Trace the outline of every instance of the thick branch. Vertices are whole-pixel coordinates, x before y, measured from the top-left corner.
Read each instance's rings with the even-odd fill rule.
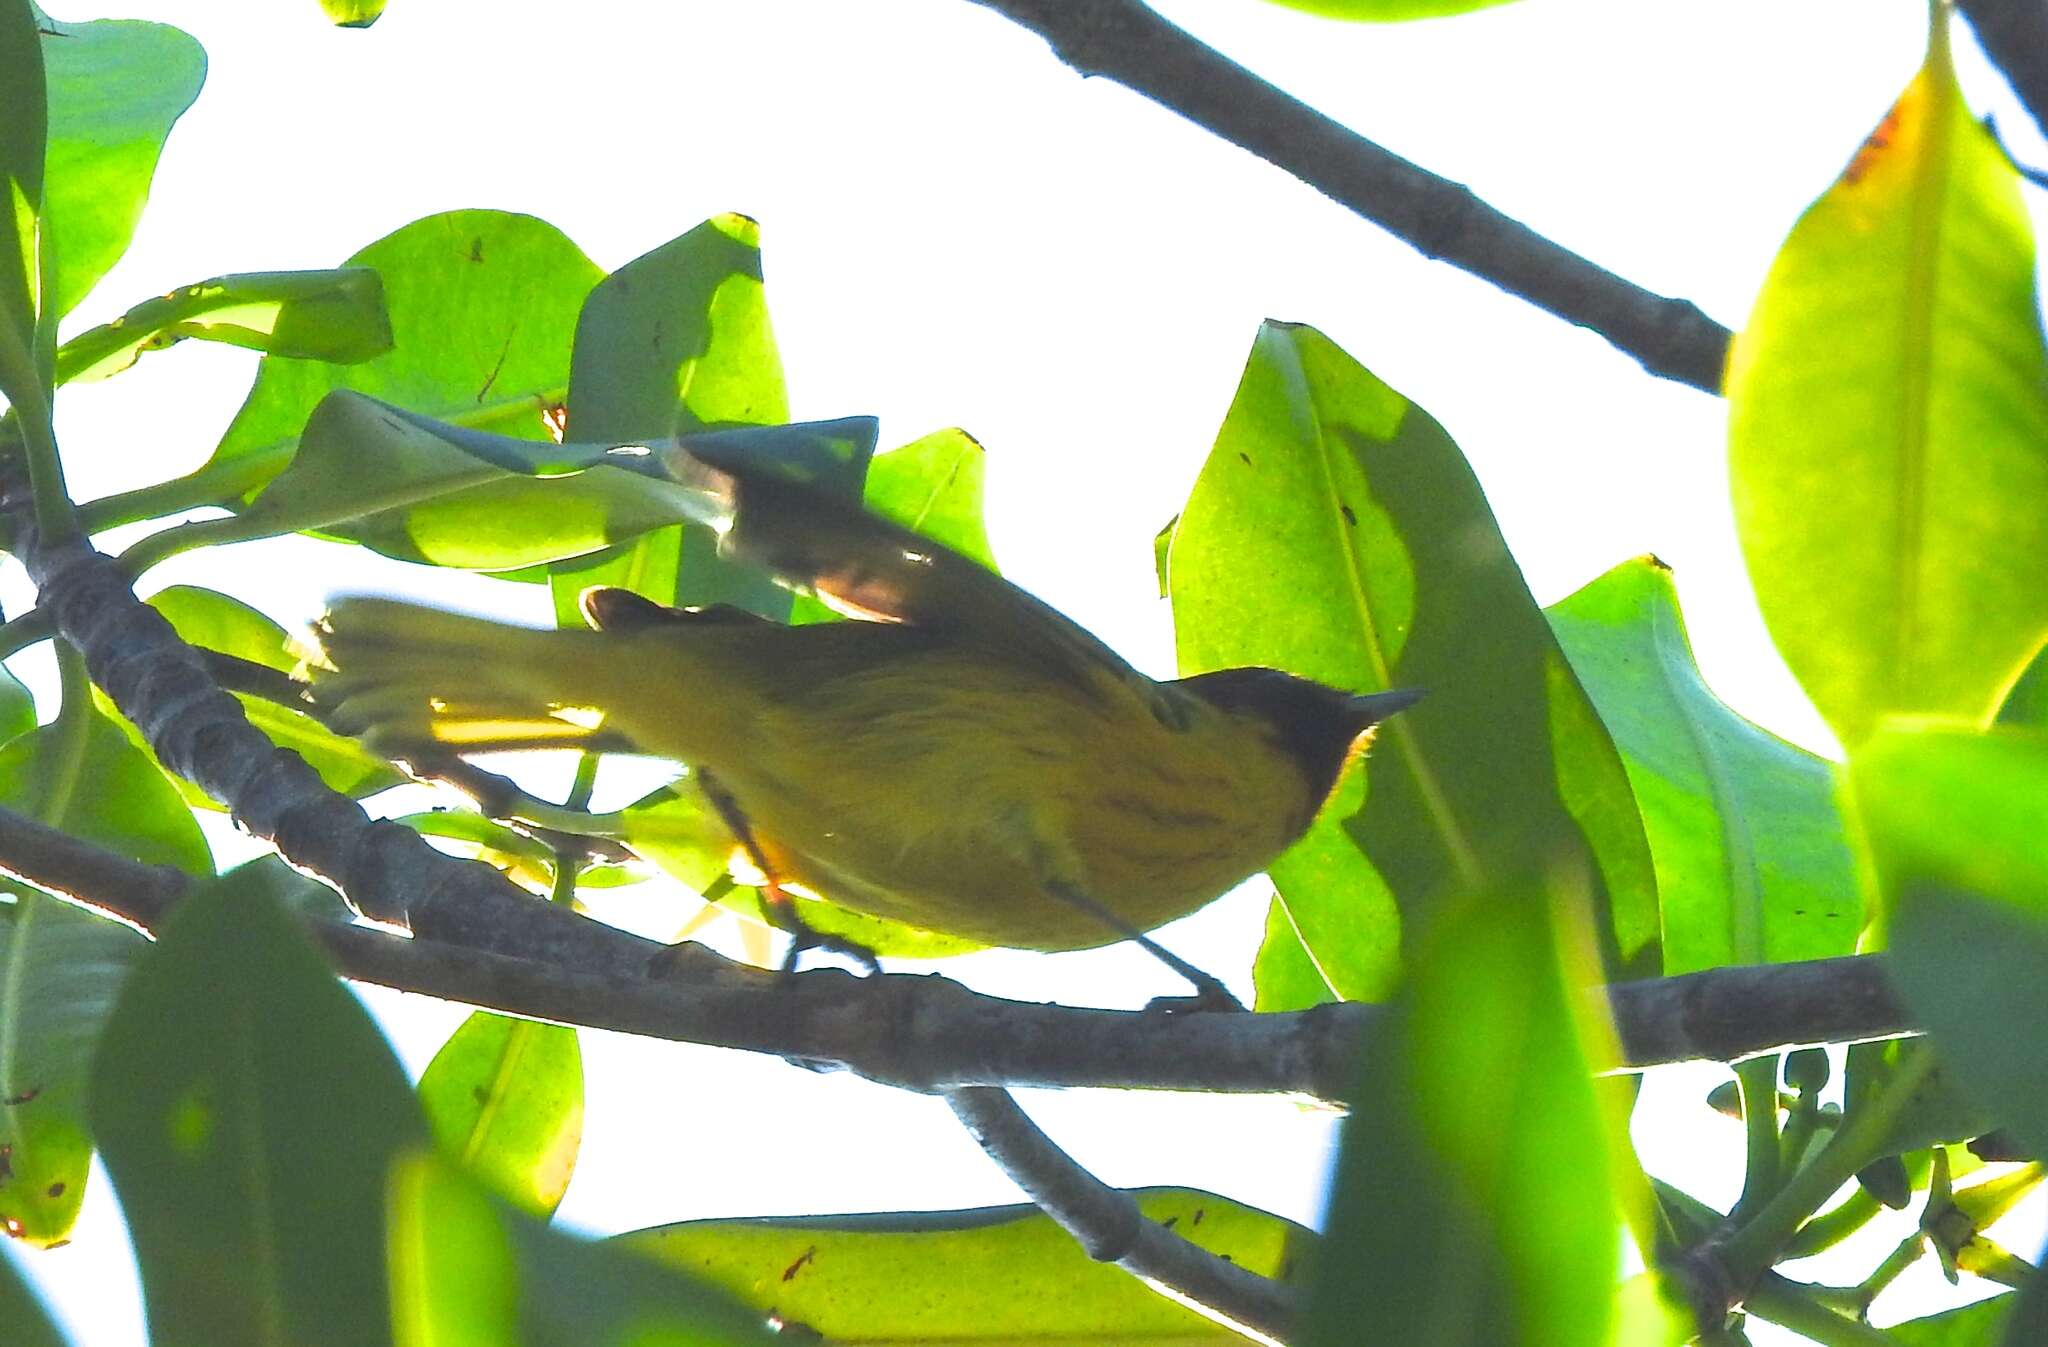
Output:
[[[1162,18],[1139,0],[974,0],[1043,37],[1062,60],[1084,75],[1110,78],[1292,174],[1431,257],[1449,262],[1575,324],[1590,328],[1658,375],[1718,394],[1730,333],[1691,303],[1654,294],[1605,270],[1486,204],[1467,188],[1437,176],[1364,138],[1263,80]]]
[[[1969,21],[1987,55],[2005,75],[2043,135],[2048,135],[2048,0],[1957,0],[1957,6]]]
[[[1290,1093],[1337,1101],[1348,1091],[1358,1046],[1384,1015],[1380,1007],[1351,1003],[1286,1014],[1154,1014],[1015,1002],[974,993],[944,978],[895,974],[861,979],[830,969],[788,977],[745,969],[711,980],[575,967],[332,923],[314,928],[344,976],[519,1015],[674,1040],[774,1054],[844,1067],[871,1079],[924,1092],[985,1085],[1144,1088],[1237,1093]],[[1796,1044],[1878,1038],[1911,1031],[1911,1024],[1886,980],[1881,956],[1859,956],[1806,963],[1727,969],[1618,985],[1608,991],[1628,1070],[1679,1060],[1731,1060]],[[0,809],[0,865],[45,888],[69,894],[148,927],[188,881],[176,872],[138,864]]]
[[[1161,1287],[1241,1332],[1268,1343],[1285,1343],[1300,1313],[1299,1298],[1293,1287],[1248,1271],[1145,1218],[1129,1193],[1107,1186],[1071,1159],[1027,1116],[1005,1090],[978,1088],[952,1091],[946,1101],[976,1140],[1043,1212],[1074,1236],[1092,1259],[1112,1263]]]

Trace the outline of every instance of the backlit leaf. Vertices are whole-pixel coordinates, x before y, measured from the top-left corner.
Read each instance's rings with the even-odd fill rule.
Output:
[[[1945,10],[1940,8],[1928,62],[1836,182],[1804,215],[1782,247],[1729,361],[1730,456],[1737,525],[1762,611],[1780,651],[1838,737],[1852,752],[1886,712],[1934,712],[1986,722],[2048,625],[2048,366],[2036,296],[2034,246],[2014,167],[1964,104],[1949,60]]]
[[[1380,729],[1362,779],[1344,782],[1305,842],[1269,868],[1290,916],[1324,976],[1345,997],[1381,997],[1394,982],[1399,947],[1442,901],[1481,890],[1543,858],[1568,868],[1586,868],[1590,835],[1607,885],[1607,938],[1622,968],[1653,955],[1656,932],[1651,866],[1623,769],[1516,568],[1468,465],[1440,426],[1313,329],[1269,322],[1261,331],[1215,446],[1173,535],[1168,564],[1181,672],[1260,664],[1285,668],[1352,691],[1418,686],[1429,695]]]
[[[1158,1295],[1117,1267],[1091,1261],[1068,1233],[1031,1205],[960,1211],[696,1221],[630,1233],[620,1241],[723,1288],[746,1303],[833,1341],[890,1344],[989,1342],[1014,1347],[1076,1343],[1200,1347],[1240,1343],[1239,1336]],[[1289,1278],[1307,1232],[1287,1221],[1207,1192],[1153,1188],[1135,1193],[1144,1216],[1262,1276]]]
[[[467,1018],[436,1054],[419,1080],[418,1093],[430,1130],[444,1152],[522,1211],[545,1218],[559,1203],[571,1177],[582,1132],[584,1101],[581,1057],[576,1029],[477,1011]]]
[[[1665,973],[1674,975],[1720,965],[1823,958],[1853,952],[1862,923],[1860,890],[1827,764],[1746,721],[1714,696],[1695,666],[1669,571],[1652,557],[1622,564],[1548,610],[1549,622],[1623,755],[1657,868]]]
[[[424,1143],[424,1132],[403,1071],[361,1005],[339,983],[273,888],[277,871],[246,867],[190,893],[172,913],[148,959],[135,969],[105,1032],[93,1075],[91,1116],[136,1246],[153,1342],[162,1346],[388,1344],[384,1201],[387,1169],[400,1149]]]
[[[57,382],[101,380],[130,367],[141,354],[191,339],[214,341],[279,355],[347,364],[368,360],[390,349],[392,340],[377,273],[360,267],[330,271],[251,273],[224,276],[177,289],[132,308],[121,317],[68,340],[57,352]]]
[[[777,1341],[761,1317],[715,1289],[625,1246],[581,1240],[499,1206],[473,1181],[435,1157],[419,1155],[401,1159],[392,1176],[389,1241],[393,1341],[400,1347],[770,1347]]]
[[[1902,996],[1927,1027],[1946,1064],[1969,1091],[1988,1105],[2038,1154],[2048,1154],[2048,1047],[2037,1034],[2015,1032],[2015,1026],[2048,1023],[2048,982],[2039,973],[2048,963],[2048,856],[2040,842],[2048,833],[2048,735],[2023,729],[1975,733],[1933,725],[1905,725],[1882,730],[1850,763],[1849,788],[1888,905],[1892,976]]]

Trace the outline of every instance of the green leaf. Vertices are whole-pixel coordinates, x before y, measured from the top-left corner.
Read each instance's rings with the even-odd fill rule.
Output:
[[[1974,1304],[1890,1326],[1883,1331],[1899,1347],[1996,1347],[2015,1300],[2013,1295],[2000,1295]]]
[[[1494,7],[1509,0],[1270,0],[1283,6],[1332,19],[1365,22],[1396,22],[1456,15]]]
[[[183,639],[196,646],[232,655],[281,671],[293,669],[300,659],[291,634],[258,611],[223,593],[192,586],[172,586],[158,592],[147,601],[168,619]],[[331,789],[359,798],[403,783],[408,779],[383,758],[369,752],[357,741],[332,733],[307,715],[262,697],[235,693],[251,723],[277,745],[300,754]],[[217,810],[225,808],[193,784],[171,777],[182,798],[192,806]],[[138,731],[124,720],[119,722],[139,749],[148,751]]]
[[[1945,1061],[1969,1092],[1986,1103],[2038,1154],[2048,1153],[2048,1043],[2013,1027],[2048,1022],[2048,910],[2048,856],[2040,842],[2048,833],[2048,734],[2004,729],[1981,734],[1933,725],[1881,730],[1849,764],[1850,793],[1889,909],[1892,977],[1903,998],[1929,1030]]]
[[[75,752],[70,746],[75,724],[65,720],[39,728],[0,748],[0,802],[137,861],[175,866],[194,875],[211,875],[214,865],[203,835],[167,775],[107,717],[80,707],[85,729]]]
[[[2029,1279],[2028,1285],[2018,1293],[2010,1311],[2004,1347],[2031,1347],[2048,1339],[2048,1280],[2037,1273]]]
[[[1411,944],[1409,986],[1386,1027],[1369,1038],[1339,1157],[1324,1242],[1318,1251],[1303,1342],[1309,1347],[1352,1347],[1368,1322],[1379,1342],[1497,1347],[1603,1345],[1614,1309],[1619,1210],[1611,1185],[1606,1133],[1590,1075],[1597,1064],[1580,1045],[1573,1004],[1586,969],[1564,977],[1551,926],[1554,905],[1569,907],[1573,896],[1533,879],[1448,902]]]
[[[69,1238],[83,1198],[92,1148],[84,1099],[94,1047],[130,967],[148,947],[134,929],[20,885],[8,884],[12,903],[0,903],[0,1156],[0,1229],[43,1247]]]
[[[59,1330],[13,1261],[0,1255],[0,1324],[6,1325],[10,1347],[67,1347],[67,1340]]]
[[[1548,610],[1551,626],[1622,753],[1657,869],[1665,974],[1674,975],[1722,965],[1814,959],[1852,953],[1862,924],[1861,890],[1826,763],[1751,724],[1714,696],[1695,666],[1669,570],[1652,557],[1625,562]]]
[[[1442,427],[1312,329],[1270,322],[1261,331],[1215,446],[1176,529],[1168,561],[1181,672],[1254,664],[1279,666],[1351,690],[1419,686],[1430,695],[1381,729],[1361,785],[1345,784],[1302,845],[1270,868],[1291,917],[1328,981],[1344,996],[1381,994],[1391,983],[1400,936],[1391,894],[1410,929],[1449,897],[1481,890],[1536,863],[1585,870],[1591,834],[1607,885],[1607,938],[1626,969],[1654,954],[1656,919],[1650,861],[1621,764],[1513,563],[1472,473]]]
[[[1297,1011],[1339,999],[1314,962],[1277,894],[1270,904],[1263,938],[1254,962],[1253,973],[1257,1012]]]
[[[1998,1127],[2000,1120],[1965,1092],[1955,1073],[1945,1062],[1937,1060],[1892,1116],[1890,1130],[1875,1146],[1877,1155],[1893,1157],[1934,1146],[1965,1141]],[[1854,1044],[1848,1051],[1845,1078],[1845,1110],[1852,1111],[1877,1095],[1898,1069],[1920,1053],[1931,1051],[1923,1038]],[[1910,1181],[1901,1169],[1889,1180],[1877,1174],[1875,1187],[1859,1172],[1859,1183],[1871,1196],[1898,1210],[1904,1206],[1901,1185]],[[1925,1186],[1925,1164],[1918,1179],[1911,1187]]]
[[[45,211],[57,253],[51,317],[70,312],[126,251],[143,208],[162,147],[176,121],[197,97],[206,75],[206,55],[196,39],[168,25],[129,20],[104,20],[78,24],[46,22],[51,34],[42,44],[48,72],[49,119]]]
[[[10,672],[0,665],[0,744],[5,744],[37,727],[37,713],[32,693]]]
[[[159,350],[190,338],[220,342],[273,354],[345,364],[366,361],[391,349],[392,339],[377,272],[359,268],[325,271],[248,273],[218,277],[146,301],[111,322],[76,336],[57,350],[57,383],[98,380],[127,369],[146,351]]]
[[[1759,602],[1777,647],[1844,745],[1853,751],[1887,711],[1939,712],[1984,723],[2048,627],[2048,454],[2048,360],[2036,301],[2034,247],[2014,168],[1964,104],[1949,61],[1944,9],[1925,66],[1832,188],[1808,209],[1782,247],[1729,361],[1730,457],[1737,525]]]
[[[15,409],[29,408],[46,423],[49,380],[45,359],[55,318],[50,302],[55,257],[47,236],[45,185],[47,113],[46,80],[37,10],[28,0],[0,0],[0,392]]]
[[[372,269],[380,275],[393,339],[391,351],[363,364],[345,367],[281,356],[265,357],[250,393],[201,476],[211,487],[208,499],[231,507],[275,476],[291,459],[301,430],[320,399],[336,388],[351,389],[471,427],[538,440],[547,437],[543,413],[559,405],[567,391],[572,333],[583,301],[603,273],[556,228],[532,217],[499,211],[465,210],[426,216],[363,248],[343,265]]]
[[[569,1183],[582,1133],[584,1097],[581,1057],[576,1029],[477,1011],[470,1015],[435,1055],[419,1081],[418,1094],[430,1131],[444,1152],[520,1210],[543,1217],[553,1213]]]
[[[85,1117],[85,1081],[97,1035],[128,966],[144,944],[130,927],[87,914],[25,886],[10,886],[14,899],[0,928],[0,1100],[22,1102],[0,1106],[0,1144],[8,1145],[13,1178],[0,1186],[0,1218],[18,1225],[21,1236],[43,1244],[66,1238],[81,1203],[92,1145]],[[30,731],[0,748],[0,803],[135,860],[210,875],[213,863],[204,838],[169,780],[111,721],[84,706],[64,721]]]
[[[386,0],[320,0],[321,8],[331,22],[338,26],[352,28],[366,28],[373,25],[381,15],[385,7]]]
[[[396,558],[490,571],[528,566],[579,556],[706,513],[702,492],[664,477],[657,453],[622,457],[615,443],[552,444],[464,429],[347,391],[326,398],[306,425],[297,456],[235,521],[238,537],[311,530],[355,539]],[[873,420],[854,418],[839,421],[709,432],[701,436],[779,461],[857,472],[872,449]],[[701,437],[682,438],[685,450]]]
[[[643,441],[717,427],[786,422],[787,396],[763,296],[757,225],[747,217],[727,214],[713,219],[619,269],[593,289],[578,320],[567,408],[569,432],[586,441]],[[788,610],[789,597],[758,574],[738,572],[714,555],[707,537],[688,538],[680,528],[659,530],[636,539],[628,555],[604,554],[559,566],[554,581],[559,621],[579,590],[598,584],[619,584],[663,604],[676,604],[689,569],[693,602],[709,601],[708,576],[722,576],[718,596],[778,615]]]
[[[985,449],[975,438],[959,428],[948,428],[876,455],[868,467],[864,495],[867,510],[904,526],[994,570],[996,566],[984,522]]]
[[[132,975],[105,1032],[93,1074],[91,1114],[138,1253],[153,1341],[159,1344],[381,1344],[389,1342],[384,1238],[385,1175],[396,1153],[425,1139],[404,1074],[363,1008],[338,982],[271,886],[277,871],[244,868],[189,893],[166,922],[154,951]]]
[[[764,300],[758,225],[746,216],[725,213],[622,267],[593,290],[579,315],[568,402],[569,431],[579,439],[623,442],[736,426],[778,424],[788,421],[787,395]]]
[[[724,1288],[746,1303],[830,1340],[881,1344],[973,1341],[1006,1344],[1236,1344],[1240,1337],[1151,1291],[1122,1270],[1090,1260],[1070,1236],[1034,1207],[1021,1205],[962,1211],[698,1221],[630,1233],[620,1240]],[[1182,1188],[1135,1191],[1142,1215],[1262,1276],[1287,1278],[1309,1232],[1278,1217],[1211,1194]]]
[[[2048,645],[2044,645],[2027,664],[2004,696],[1997,718],[1998,724],[2048,730]]]
[[[657,1347],[768,1347],[778,1340],[759,1314],[744,1308],[719,1291],[623,1246],[579,1240],[499,1207],[479,1186],[443,1161],[417,1155],[401,1159],[393,1174],[389,1240],[396,1347]]]
[[[1337,999],[1375,1002],[1390,999],[1400,982],[1402,918],[1395,897],[1377,871],[1364,858],[1351,830],[1366,798],[1366,768],[1355,762],[1341,777],[1331,797],[1304,837],[1269,867],[1277,901],[1320,976]],[[1267,995],[1254,969],[1258,997]]]

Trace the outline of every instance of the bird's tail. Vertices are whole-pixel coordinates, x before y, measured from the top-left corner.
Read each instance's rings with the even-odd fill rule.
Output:
[[[338,599],[315,627],[319,659],[308,661],[314,702],[326,708],[326,721],[335,731],[359,737],[379,752],[402,759],[407,749],[436,745],[444,751],[476,752],[555,747],[606,748],[601,713],[576,699],[593,691],[578,671],[602,664],[602,633],[535,630],[384,598]]]

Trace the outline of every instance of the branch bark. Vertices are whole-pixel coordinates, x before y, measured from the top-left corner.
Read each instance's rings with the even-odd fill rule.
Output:
[[[2043,134],[2048,136],[2048,0],[1957,0],[1957,6],[1969,21],[1988,57],[2003,73]]]
[[[1162,18],[1139,0],[973,0],[1042,37],[1077,73],[1111,79],[1292,174],[1435,259],[1446,261],[1568,321],[1589,328],[1657,374],[1718,395],[1730,333],[1691,302],[1660,296],[1603,269],[1482,201],[1469,188],[1437,176],[1366,139],[1284,92]]]
[[[346,977],[527,1017],[796,1058],[926,1093],[981,1086],[1145,1088],[1212,1092],[1297,1094],[1339,1103],[1347,1093],[1360,1044],[1384,1017],[1382,1007],[1347,1003],[1285,1014],[1158,1014],[1015,1002],[975,993],[942,977],[893,974],[862,978],[828,968],[790,977],[744,968],[710,981],[618,966],[597,970],[336,923],[318,923],[313,931]],[[1623,1071],[1682,1060],[1730,1060],[1795,1045],[1897,1036],[1914,1027],[1890,986],[1882,956],[1854,956],[1813,962],[1717,970],[1588,990],[1607,997],[1623,1049]],[[0,808],[0,864],[29,882],[150,928],[191,881],[178,871],[139,864]]]
[[[1075,1237],[1092,1259],[1112,1263],[1155,1284],[1171,1288],[1179,1298],[1242,1333],[1266,1343],[1287,1343],[1300,1312],[1299,1295],[1291,1285],[1249,1272],[1145,1218],[1130,1194],[1102,1183],[1059,1148],[1002,1089],[973,1088],[949,1092],[946,1101],[973,1137],[1039,1208]]]

